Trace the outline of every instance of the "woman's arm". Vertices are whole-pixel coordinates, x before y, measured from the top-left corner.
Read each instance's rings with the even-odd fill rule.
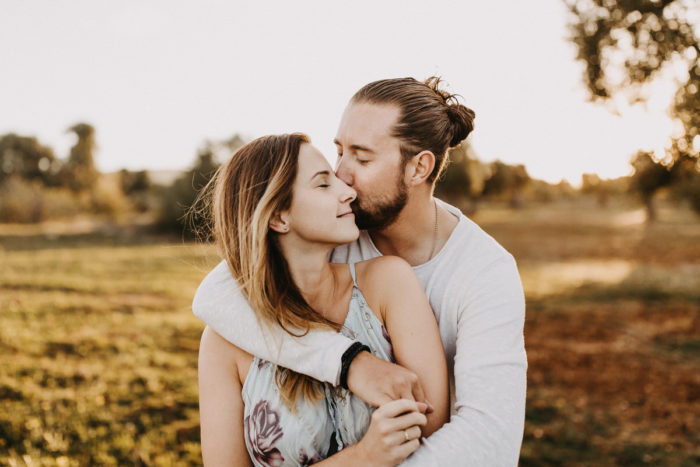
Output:
[[[242,384],[238,369],[244,353],[207,327],[203,332],[200,344],[198,374],[199,372],[199,395],[202,454],[204,465],[222,466],[227,465],[252,466],[245,444],[243,422],[244,406],[241,396]]]
[[[279,326],[261,326],[257,317],[242,294],[225,261],[222,261],[206,276],[196,291],[192,306],[194,314],[225,339],[244,351],[300,373],[337,386],[340,372],[341,357],[353,341],[339,333],[329,330],[312,330],[302,337],[293,337]]]
[[[426,400],[432,404],[434,411],[427,415],[427,423],[423,428],[423,436],[427,437],[449,420],[449,390],[446,360],[436,320],[422,287],[410,265],[401,258],[388,256],[384,256],[357,264],[358,284],[365,295],[371,307],[379,305],[378,309],[390,336],[396,361],[400,365],[414,372],[417,376],[424,391]]]
[[[200,343],[199,362],[199,377],[201,444],[204,465],[227,466],[252,466],[245,444],[243,422],[244,406],[241,396],[242,383],[246,376],[240,370],[249,367],[250,356],[227,341],[208,327],[204,330]],[[360,442],[346,448],[316,465],[335,466],[360,465],[371,467],[396,466],[419,447],[420,426],[426,424],[425,404],[403,399],[384,404],[373,413],[368,431]]]

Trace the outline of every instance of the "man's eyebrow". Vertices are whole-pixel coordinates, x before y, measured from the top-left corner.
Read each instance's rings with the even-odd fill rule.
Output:
[[[326,170],[322,170],[315,173],[310,179],[311,180],[312,180],[316,177],[320,175],[330,175],[330,171]]]
[[[374,151],[368,147],[356,144],[352,144],[354,145],[350,145],[349,149],[355,151],[361,151],[370,153],[374,153]],[[336,139],[334,139],[334,144],[339,145],[337,146],[342,146],[342,144]]]

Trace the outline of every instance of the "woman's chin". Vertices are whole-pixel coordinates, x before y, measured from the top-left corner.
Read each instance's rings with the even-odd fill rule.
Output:
[[[340,235],[335,239],[334,243],[338,246],[353,242],[359,239],[360,231],[355,225],[353,229],[348,229]]]

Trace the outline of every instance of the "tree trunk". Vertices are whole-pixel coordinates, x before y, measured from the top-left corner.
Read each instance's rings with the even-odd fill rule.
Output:
[[[657,218],[657,214],[656,207],[654,201],[653,196],[645,197],[645,205],[646,209],[647,217],[646,219],[647,223],[651,223],[655,222]]]

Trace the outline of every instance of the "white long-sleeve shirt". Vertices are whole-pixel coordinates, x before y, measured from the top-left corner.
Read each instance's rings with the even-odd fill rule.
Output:
[[[527,360],[524,347],[523,331],[525,307],[521,283],[514,258],[492,238],[454,207],[441,202],[443,207],[460,219],[444,247],[427,263],[414,267],[436,316],[448,363],[452,412],[450,421],[428,438],[423,440],[419,449],[402,464],[408,466],[500,466],[517,465],[524,425]],[[352,342],[340,334],[329,331],[314,331],[302,338],[294,338],[280,329],[262,329],[254,313],[240,293],[226,265],[224,261],[209,273],[197,290],[193,304],[193,313],[225,338],[248,352],[323,381],[337,385],[342,354]],[[365,231],[356,242],[336,248],[330,257],[333,262],[357,262],[381,255]]]

